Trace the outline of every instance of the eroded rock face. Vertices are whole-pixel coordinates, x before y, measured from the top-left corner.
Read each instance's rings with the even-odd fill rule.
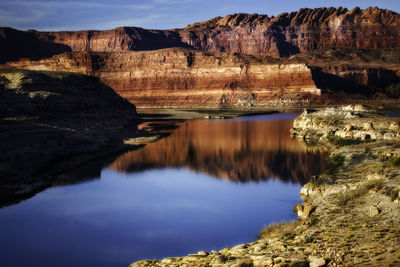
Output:
[[[400,61],[400,35],[399,31],[400,15],[391,11],[374,8],[348,10],[343,8],[320,8],[316,9],[302,9],[297,12],[284,13],[276,17],[254,14],[238,14],[215,18],[205,22],[191,24],[182,29],[166,30],[148,30],[132,27],[124,27],[103,31],[52,32],[20,31],[8,28],[0,28],[0,49],[8,52],[0,55],[0,63],[8,62],[9,66],[34,70],[70,71],[98,77],[119,94],[139,107],[178,108],[183,107],[222,108],[226,107],[281,106],[307,105],[311,102],[328,103],[343,103],[343,97],[316,97],[326,92],[334,94],[341,92],[365,96],[378,95],[400,96],[400,74],[398,68]],[[398,48],[391,50],[351,50],[335,49],[327,52],[304,54],[316,49],[343,48]],[[289,58],[273,59],[273,57],[296,55]]]
[[[68,51],[81,52],[111,52],[134,51],[153,50],[171,47],[187,47],[187,45],[181,42],[179,35],[176,31],[169,31],[147,30],[141,28],[131,27],[121,27],[110,30],[102,31],[95,31],[91,30],[87,31],[53,32],[25,31],[21,31],[9,28],[0,28],[0,49],[9,52],[0,54],[0,63],[4,63],[8,61],[14,61],[23,58],[35,59],[46,58]]]
[[[86,52],[68,52],[39,60],[24,59],[14,62],[9,62],[6,66],[26,69],[76,72],[97,77],[119,94],[139,107],[164,107],[177,108],[184,107],[221,108],[228,107],[243,108],[253,107],[307,105],[311,102],[340,103],[354,99],[354,97],[345,99],[339,94],[359,94],[360,98],[381,95],[399,96],[400,92],[394,92],[400,82],[400,74],[397,67],[400,63],[400,50],[335,50],[307,55],[299,55],[290,59],[281,59],[277,60],[264,57],[257,57],[228,53],[211,53],[182,48],[171,48],[153,51],[129,52],[106,52],[102,53]],[[394,86],[392,91],[386,89]]]
[[[299,139],[306,140],[318,136],[322,139],[335,137],[342,138],[365,140],[383,140],[400,141],[399,123],[397,118],[391,118],[383,116],[376,111],[370,110],[366,107],[361,105],[350,105],[341,107],[334,107],[314,112],[306,109],[294,122],[292,134]]]
[[[183,29],[165,30],[148,30],[131,27],[124,27],[103,31],[54,32],[20,31],[8,28],[0,28],[0,49],[8,52],[0,55],[0,63],[8,62],[8,66],[26,69],[76,72],[97,77],[121,95],[139,107],[178,108],[182,107],[223,108],[227,107],[304,106],[310,103],[344,103],[341,93],[360,94],[360,98],[383,95],[393,97],[400,97],[400,53],[400,49],[358,50],[349,48],[400,48],[399,33],[400,15],[391,11],[374,8],[349,10],[341,8],[320,8],[316,9],[302,9],[297,12],[281,14],[275,18],[256,14],[238,14],[215,18],[205,22],[192,24]],[[316,49],[339,48],[338,49],[301,54]],[[317,97],[326,92],[337,97]],[[298,54],[289,58],[273,59],[294,54]]]
[[[357,48],[400,48],[399,29],[400,15],[389,10],[374,8],[368,8],[364,10],[357,8],[350,10],[343,8],[321,8],[311,9],[305,8],[293,13],[282,13],[276,17],[254,14],[236,14],[223,17],[217,17],[208,21],[192,24],[183,29],[165,30],[149,30],[133,27],[123,27],[105,31],[47,32],[24,32],[6,28],[0,29],[0,49],[10,51],[0,57],[0,62],[15,60],[23,57],[36,58],[38,53],[45,56],[57,54],[66,51],[111,52],[152,50],[173,47],[184,47],[216,52],[234,52],[255,55],[267,55],[275,57],[289,56],[294,54],[307,52],[317,49],[323,49],[344,47]]]
[[[66,53],[37,61],[25,60],[9,63],[10,66],[24,69],[62,71],[76,72],[95,76],[112,88],[123,97],[140,107],[242,107],[279,105],[284,104],[296,104],[306,95],[319,95],[320,91],[313,81],[311,69],[304,63],[297,62],[284,64],[271,61],[258,61],[254,58],[225,53],[219,53],[211,54],[199,51],[175,48],[161,50],[140,52],[100,53]]]
[[[181,33],[184,41],[194,47],[210,51],[227,51],[258,55],[262,54],[279,57],[308,52],[312,50],[343,47],[362,48],[388,48],[399,47],[398,30],[400,15],[394,12],[377,8],[368,8],[364,10],[357,8],[350,10],[343,8],[321,8],[311,9],[305,8],[293,13],[282,13],[276,17],[254,14],[238,14],[215,18],[209,21],[190,25]]]

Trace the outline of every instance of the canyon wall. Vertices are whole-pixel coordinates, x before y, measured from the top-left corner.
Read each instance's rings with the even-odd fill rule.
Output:
[[[295,57],[290,59],[275,59],[228,53],[214,53],[182,48],[171,48],[154,51],[126,52],[68,52],[48,58],[37,60],[25,59],[9,63],[5,66],[25,69],[75,72],[97,77],[120,95],[139,107],[174,108],[199,108],[254,107],[307,105],[311,101],[318,103],[329,101],[348,101],[339,94],[337,98],[331,98],[338,92],[368,97],[386,93],[385,89],[400,83],[400,69],[397,61],[400,57],[400,50],[385,50],[381,52],[363,50],[361,59],[358,51],[334,51],[334,53],[341,53],[346,60],[336,55],[327,58],[326,53],[333,54],[329,51],[321,55],[310,54],[308,58]],[[395,88],[392,97],[400,96]],[[367,61],[368,52],[372,54]]]
[[[211,51],[217,51],[236,52],[255,55],[268,55],[276,57],[284,57],[299,53],[306,53],[314,50],[318,50],[344,47],[369,49],[384,48],[400,48],[400,15],[389,10],[370,7],[364,10],[357,8],[350,10],[343,8],[331,8],[301,9],[297,12],[283,13],[276,17],[254,14],[238,14],[215,18],[209,21],[188,25],[181,34],[183,40],[195,48]]]
[[[313,78],[318,88],[325,92],[329,91],[334,93],[340,91],[352,94],[361,94],[367,96],[381,92],[386,94],[385,89],[391,85],[400,83],[400,78],[399,67],[392,68],[388,67],[355,66],[353,65],[341,65],[337,66],[311,67]]]
[[[265,61],[260,62],[253,58],[226,53],[218,53],[212,54],[194,50],[173,48],[154,51],[140,52],[90,53],[85,52],[77,53],[66,53],[37,61],[25,60],[9,63],[9,66],[25,69],[77,72],[98,77],[104,83],[111,87],[119,94],[139,107],[170,107],[174,108],[185,107],[220,107],[263,106],[274,104],[277,98],[293,98],[297,100],[305,95],[319,95],[320,91],[316,86],[312,78],[312,73],[305,63],[295,63],[285,64]]]
[[[348,10],[343,8],[319,8],[315,9],[302,9],[296,12],[282,14],[276,17],[254,14],[238,14],[215,18],[208,21],[192,24],[183,29],[163,30],[149,30],[132,27],[123,27],[105,31],[54,32],[20,31],[8,28],[0,28],[0,49],[8,52],[0,54],[0,62],[12,67],[25,69],[75,72],[97,77],[123,97],[140,107],[168,107],[172,108],[189,107],[214,108],[234,107],[298,105],[331,100],[331,97],[318,97],[322,94],[340,92],[370,96],[388,91],[391,97],[400,97],[400,15],[392,11],[374,8]],[[340,94],[336,102],[344,100]]]
[[[315,9],[301,9],[296,12],[280,14],[276,17],[254,14],[236,14],[223,17],[217,17],[208,21],[192,24],[182,29],[162,30],[149,30],[133,27],[122,27],[111,30],[101,31],[50,32],[26,31],[20,31],[8,28],[0,28],[0,50],[9,52],[0,55],[0,63],[24,58],[37,59],[41,57],[47,57],[67,51],[84,52],[113,52],[153,50],[174,47],[183,47],[212,52],[233,52],[254,55],[264,55],[276,57],[284,57],[299,53],[305,53],[315,50],[327,49],[344,47],[369,49],[386,48],[400,48],[400,15],[392,11],[378,8],[368,8],[364,10],[357,8],[350,10],[343,8],[317,8]]]

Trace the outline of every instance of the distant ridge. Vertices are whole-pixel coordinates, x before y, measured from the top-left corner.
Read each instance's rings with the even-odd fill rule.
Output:
[[[398,27],[399,25],[399,14],[390,10],[385,9],[381,9],[377,7],[369,7],[363,10],[358,7],[351,10],[345,8],[323,7],[313,9],[307,8],[303,8],[295,12],[287,13],[282,13],[275,17],[266,15],[258,14],[237,13],[223,17],[218,17],[202,22],[197,22],[189,25],[184,29],[189,29],[199,27],[215,28],[224,26],[233,28],[240,26],[245,26],[261,24],[271,26],[306,26],[328,23],[333,19],[340,18],[350,23],[352,18],[357,17],[357,19],[367,20],[370,22],[374,22],[379,25],[393,26]],[[358,15],[362,15],[359,18]]]
[[[20,31],[9,28],[0,28],[0,49],[8,52],[0,54],[0,63],[17,60],[21,58],[38,59],[47,57],[67,51],[108,52],[141,51],[175,47],[182,47],[212,52],[229,52],[277,57],[286,57],[300,53],[307,53],[311,51],[338,48],[378,49],[385,48],[400,48],[400,15],[393,11],[376,7],[370,7],[363,10],[359,8],[352,9],[328,7],[330,8],[301,9],[296,12],[283,13],[275,17],[265,15],[241,13],[214,18],[208,21],[193,23],[182,29],[162,30],[150,30],[134,27],[120,27],[115,29],[102,31],[40,32],[34,30],[26,31]]]

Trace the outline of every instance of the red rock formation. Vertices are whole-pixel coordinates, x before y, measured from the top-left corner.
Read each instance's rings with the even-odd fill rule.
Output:
[[[385,88],[400,83],[399,61],[400,57],[400,50],[361,51],[355,50],[344,51],[338,50],[306,55],[310,58],[297,58],[276,60],[265,58],[226,53],[211,53],[179,48],[170,48],[156,51],[100,53],[70,52],[37,61],[25,60],[8,63],[9,66],[25,69],[75,72],[98,77],[119,94],[139,107],[168,107],[172,108],[189,107],[214,108],[227,107],[289,105],[307,104],[309,99],[323,101],[318,95],[328,92],[334,93],[339,91],[369,96],[378,93],[385,93]]]
[[[219,17],[205,22],[188,25],[181,34],[183,40],[195,48],[211,51],[219,51],[236,52],[256,55],[287,56],[301,52],[307,52],[317,49],[324,49],[345,47],[356,48],[400,48],[400,15],[391,11],[371,7],[364,10],[357,8],[350,11],[344,8],[331,8],[301,9],[296,12],[279,14],[276,18],[254,14],[238,14]]]
[[[23,60],[8,64],[14,67],[35,70],[69,71],[92,75],[99,77],[101,81],[111,87],[118,93],[139,107],[209,107],[262,106],[274,104],[275,99],[284,96],[288,98],[293,97],[297,99],[301,96],[311,94],[318,95],[321,91],[315,86],[310,68],[304,63],[290,63],[286,64],[267,60],[261,61],[251,57],[247,57],[225,53],[212,54],[193,50],[173,48],[161,50],[142,52],[98,53],[68,53],[37,61]]]
[[[318,8],[314,9],[301,9],[296,12],[280,14],[276,17],[254,14],[238,14],[215,18],[205,22],[190,24],[185,29],[165,30],[148,30],[132,27],[124,27],[106,31],[48,32],[41,32],[31,31],[25,32],[4,28],[0,29],[0,49],[7,49],[8,53],[0,55],[0,63],[25,57],[36,59],[42,56],[49,56],[70,50],[74,51],[101,52],[140,51],[174,47],[184,47],[198,49],[206,51],[233,52],[255,55],[267,55],[276,57],[287,56],[301,52],[307,52],[317,49],[323,49],[344,47],[357,48],[400,48],[400,15],[389,10],[374,8],[348,10],[344,8]]]
[[[288,59],[275,60],[271,58],[333,47],[364,48],[400,48],[400,15],[391,11],[374,8],[348,10],[343,8],[320,8],[316,9],[302,9],[297,12],[284,13],[276,17],[253,14],[238,14],[215,18],[205,22],[192,24],[183,29],[161,31],[127,27],[103,31],[53,32],[19,31],[7,28],[0,29],[0,49],[9,52],[0,54],[0,62],[11,61],[24,57],[29,59],[8,63],[12,66],[35,70],[49,70],[77,72],[98,77],[121,95],[140,107],[216,107],[263,106],[304,103],[309,95],[320,95],[320,89],[334,92],[340,90],[365,94],[372,94],[400,81],[399,65],[400,53],[382,49],[369,55],[367,50],[358,51],[355,55],[337,48],[334,53],[313,52],[308,55],[299,54]],[[74,52],[59,54],[70,50]],[[166,47],[170,49],[154,50]]]

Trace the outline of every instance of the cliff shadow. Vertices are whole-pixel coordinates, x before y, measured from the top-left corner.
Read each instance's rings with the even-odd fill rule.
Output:
[[[280,28],[275,26],[275,28],[270,29],[269,33],[271,34],[272,38],[276,39],[275,40],[278,51],[280,57],[289,57],[293,55],[301,53],[300,52],[300,48],[287,41],[286,37],[282,32]]]
[[[63,181],[71,183],[80,182],[99,177],[102,165],[111,163],[120,153],[139,146],[125,146],[123,140],[138,135],[138,120],[135,107],[117,94],[109,87],[99,82],[97,78],[82,75],[67,73],[40,72],[20,70],[0,70],[0,206],[16,202],[30,197],[38,192]],[[66,178],[65,172],[71,171],[86,164],[92,164],[90,168]],[[20,83],[17,88],[13,87],[12,79],[19,79]]]
[[[67,45],[55,43],[51,40],[51,36],[48,40],[41,39],[37,36],[35,31],[21,31],[10,28],[0,28],[0,50],[3,51],[7,51],[0,54],[0,64],[3,64],[9,61],[16,61],[20,59],[25,58],[33,60],[37,60],[45,58],[49,58],[55,55],[60,54],[64,52],[71,51],[71,48]]]
[[[347,77],[342,77],[330,72],[337,72],[337,70],[327,70],[322,67],[310,67],[313,79],[317,87],[328,92],[336,93],[338,92],[342,92],[350,94],[358,94],[369,97],[376,93],[383,93],[385,88],[389,87],[391,85],[400,83],[400,78],[395,71],[381,68],[369,68],[356,73],[357,69],[354,67],[355,72]],[[352,72],[352,67],[351,69],[347,72]]]
[[[186,48],[194,48],[186,43],[182,42],[180,35],[175,31],[167,31],[151,30],[147,30],[139,28],[127,27],[125,29],[127,34],[132,38],[132,42],[129,48],[132,51],[142,51],[157,50],[161,49],[177,47]]]

